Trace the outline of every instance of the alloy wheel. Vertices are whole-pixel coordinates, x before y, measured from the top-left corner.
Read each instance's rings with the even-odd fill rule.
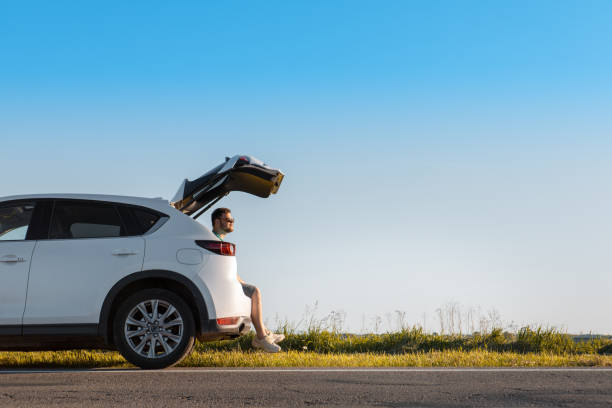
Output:
[[[164,300],[156,299],[149,299],[139,303],[133,308],[129,312],[124,325],[124,335],[127,342],[131,349],[139,355],[148,358],[160,358],[165,357],[172,353],[180,343],[183,337],[184,331],[184,323],[182,317],[176,308],[170,303]]]

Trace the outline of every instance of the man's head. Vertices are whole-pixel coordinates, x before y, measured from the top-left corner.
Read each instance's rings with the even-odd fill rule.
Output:
[[[232,216],[231,211],[227,208],[217,208],[212,212],[211,216],[212,226],[215,233],[224,235],[229,233],[234,230],[234,220]]]

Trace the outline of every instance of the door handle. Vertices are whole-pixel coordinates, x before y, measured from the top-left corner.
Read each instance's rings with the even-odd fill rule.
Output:
[[[6,255],[0,258],[0,262],[8,263],[25,262],[25,259],[21,257],[17,257],[16,255]]]
[[[117,256],[122,256],[137,255],[138,253],[139,252],[127,249],[117,249],[112,251],[112,255]]]

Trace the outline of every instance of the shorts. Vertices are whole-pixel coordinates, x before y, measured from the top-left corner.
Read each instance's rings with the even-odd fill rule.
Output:
[[[257,288],[253,285],[249,284],[242,284],[242,288],[244,293],[247,297],[251,298],[256,289]]]

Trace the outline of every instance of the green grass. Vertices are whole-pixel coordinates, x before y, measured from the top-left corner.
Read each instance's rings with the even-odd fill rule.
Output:
[[[524,327],[515,334],[504,332],[500,329],[494,329],[489,333],[483,334],[475,333],[471,335],[442,335],[426,333],[419,327],[383,334],[353,335],[324,330],[310,330],[304,333],[297,333],[285,329],[286,340],[282,343],[283,350],[308,351],[323,353],[374,353],[397,354],[421,352],[454,350],[459,351],[488,351],[526,353],[583,354],[595,354],[610,348],[612,341],[603,339],[594,339],[582,342],[575,342],[571,336],[553,329],[533,328]],[[198,344],[195,349],[202,351],[250,350],[251,334],[232,341],[227,341]]]
[[[576,342],[568,335],[552,329],[532,328],[526,327],[514,334],[495,329],[486,334],[475,334],[467,336],[429,334],[418,328],[376,335],[353,335],[317,329],[299,333],[284,329],[286,340],[282,343],[283,353],[269,354],[253,351],[251,344],[252,334],[234,340],[205,343],[197,343],[194,352],[180,365],[194,367],[465,367],[477,367],[612,366],[612,341],[603,339]],[[127,367],[131,366],[116,352],[101,351],[72,350],[55,352],[0,352],[0,368],[76,368]]]

